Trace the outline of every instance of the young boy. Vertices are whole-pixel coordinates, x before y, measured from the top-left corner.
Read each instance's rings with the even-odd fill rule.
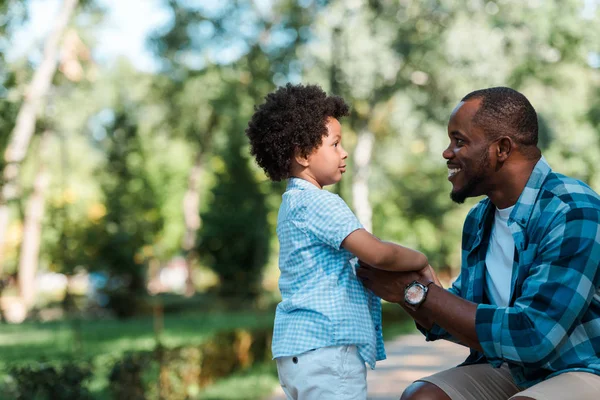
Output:
[[[342,98],[327,95],[319,86],[288,85],[267,96],[265,103],[257,107],[246,131],[256,161],[273,181],[288,180],[278,215],[277,233],[280,244],[279,266],[281,271],[279,283],[282,300],[277,306],[272,346],[273,356],[276,360],[280,383],[288,399],[367,399],[365,362],[373,369],[376,361],[385,359],[381,326],[381,300],[364,288],[356,276],[352,263],[356,257],[376,268],[403,271],[420,270],[428,266],[428,260],[422,253],[391,243],[382,241],[366,231],[346,204],[339,196],[322,189],[341,180],[346,168],[347,153],[342,146],[342,131],[338,118],[348,115],[349,108]]]

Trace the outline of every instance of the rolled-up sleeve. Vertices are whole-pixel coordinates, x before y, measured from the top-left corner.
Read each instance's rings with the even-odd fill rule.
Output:
[[[594,282],[597,278],[600,261],[600,217],[598,209],[588,208],[573,208],[557,216],[531,256],[532,260],[528,265],[521,264],[520,268],[527,269],[526,276],[522,281],[522,291],[512,307],[499,307],[479,303],[476,314],[476,329],[479,341],[489,362],[496,366],[506,361],[533,368],[538,368],[558,357],[557,348],[567,341],[573,328],[585,313],[596,291]]]

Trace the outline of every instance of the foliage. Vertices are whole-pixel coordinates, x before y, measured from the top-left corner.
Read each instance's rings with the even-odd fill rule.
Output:
[[[218,379],[227,376],[236,371],[249,368],[254,364],[269,361],[271,330],[252,331],[236,330],[217,334],[211,339],[199,346],[187,346],[175,348],[168,348],[158,345],[152,352],[128,353],[113,366],[110,375],[110,389],[114,398],[143,399],[152,393],[153,397],[166,398],[176,400],[196,397],[200,389]]]
[[[16,366],[9,368],[9,378],[7,387],[4,388],[5,393],[15,400],[83,400],[92,398],[89,390],[87,387],[92,375],[92,368],[90,364],[70,361],[54,365],[43,362],[31,364],[24,366]]]
[[[105,319],[85,320],[81,322],[81,347],[74,346],[74,339],[70,321],[59,321],[43,323],[28,322],[18,325],[4,325],[0,334],[0,381],[6,380],[6,373],[11,366],[37,365],[41,358],[54,365],[59,365],[68,360],[90,360],[93,367],[94,375],[88,387],[95,397],[107,391],[109,374],[116,361],[122,359],[126,353],[136,352],[143,353],[152,352],[157,342],[153,327],[154,321],[150,316],[121,320]],[[194,312],[165,315],[163,323],[164,327],[160,335],[160,341],[165,348],[198,347],[211,338],[218,332],[235,330],[264,331],[273,326],[273,311],[262,312],[250,310],[226,312],[220,311],[215,307],[212,299],[206,298],[204,302],[195,301],[192,305]],[[207,311],[197,312],[199,308]]]
[[[89,231],[90,242],[96,244],[95,253],[91,255],[93,260],[92,268],[106,272],[108,276],[108,282],[104,290],[109,296],[108,306],[120,317],[134,316],[141,308],[140,296],[146,293],[145,284],[145,262],[152,257],[152,246],[162,226],[163,221],[159,212],[154,189],[150,184],[146,173],[145,158],[136,125],[130,113],[120,109],[114,117],[114,122],[107,127],[105,144],[107,155],[107,162],[104,172],[103,187],[106,200],[106,214],[96,226]]]
[[[202,214],[204,226],[200,234],[199,252],[206,260],[211,269],[219,276],[221,281],[220,292],[225,298],[253,299],[260,293],[262,278],[262,270],[268,259],[270,234],[267,218],[267,211],[264,194],[248,164],[248,158],[242,144],[239,132],[232,131],[229,144],[223,152],[222,166],[216,175],[216,182],[211,192],[212,196],[208,204],[207,211]],[[216,159],[215,164],[220,161]]]
[[[593,3],[576,0],[527,1],[501,0],[460,2],[456,0],[406,1],[291,1],[287,0],[216,2],[213,6],[182,0],[164,0],[164,9],[173,17],[166,26],[157,27],[149,44],[161,66],[158,71],[141,72],[125,61],[110,63],[91,57],[82,63],[83,80],[71,81],[62,73],[55,77],[48,106],[39,117],[56,134],[52,142],[53,162],[48,166],[52,179],[48,192],[39,267],[69,273],[81,269],[109,273],[113,300],[121,295],[121,316],[136,310],[129,301],[145,291],[147,261],[163,265],[179,252],[185,227],[182,206],[192,165],[199,164],[203,170],[198,189],[202,221],[198,249],[204,253],[203,262],[223,272],[224,293],[258,292],[265,258],[276,265],[276,240],[272,239],[282,186],[268,184],[258,169],[247,163],[245,146],[237,142],[255,105],[276,86],[289,82],[316,83],[341,96],[352,106],[352,115],[344,123],[344,140],[350,153],[348,174],[336,189],[351,205],[353,154],[360,133],[370,131],[375,138],[368,182],[375,234],[387,240],[397,241],[424,251],[436,268],[450,271],[460,264],[460,234],[464,216],[473,201],[459,206],[450,202],[442,152],[447,143],[446,124],[450,112],[460,98],[473,89],[508,84],[525,93],[538,111],[542,128],[540,140],[546,159],[559,171],[586,180],[595,190],[600,188],[597,159],[600,119],[600,45],[597,39],[598,9]],[[31,49],[26,59],[10,60],[0,51],[0,132],[9,133],[40,49]],[[22,195],[10,226],[9,247],[1,264],[7,274],[17,265],[23,216],[21,212],[31,190],[37,159],[31,150],[21,178]],[[0,50],[5,50],[27,17],[26,0],[0,1]],[[93,52],[102,12],[95,1],[85,1],[72,25],[88,50]],[[8,135],[0,135],[0,151],[4,148]]]

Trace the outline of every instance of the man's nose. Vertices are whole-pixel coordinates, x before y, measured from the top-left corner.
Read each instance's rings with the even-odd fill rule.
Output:
[[[450,146],[448,146],[443,152],[442,154],[443,158],[448,160],[454,157],[454,153],[450,148]]]

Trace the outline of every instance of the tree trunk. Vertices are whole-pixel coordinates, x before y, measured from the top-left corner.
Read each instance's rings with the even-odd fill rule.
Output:
[[[195,293],[195,286],[193,278],[193,265],[196,255],[196,240],[198,231],[201,225],[200,212],[200,201],[201,195],[199,185],[204,172],[204,163],[205,155],[211,150],[213,132],[219,121],[217,112],[213,109],[207,123],[204,139],[201,146],[197,150],[194,165],[190,171],[188,178],[188,187],[184,196],[183,203],[183,211],[185,227],[185,232],[181,248],[184,254],[187,272],[185,295],[189,297]]]
[[[49,144],[49,140],[51,136],[49,132],[44,132],[40,142],[39,157],[40,163],[38,171],[35,178],[33,191],[28,201],[25,217],[23,233],[23,238],[20,255],[19,266],[19,276],[18,281],[20,294],[27,311],[34,305],[36,292],[35,283],[35,279],[38,267],[42,227],[42,222],[44,213],[46,193],[50,177],[47,168],[47,155]]]
[[[201,224],[199,211],[200,205],[199,183],[203,174],[203,152],[199,149],[194,165],[190,171],[188,179],[188,187],[183,200],[183,210],[185,226],[185,231],[182,246],[185,258],[187,274],[185,289],[185,295],[189,297],[195,293],[195,287],[193,279],[193,271],[192,267],[195,256],[195,252],[196,236]]]
[[[77,5],[78,0],[64,0],[58,16],[54,21],[54,26],[45,43],[43,59],[33,76],[32,82],[27,90],[21,107],[17,116],[15,126],[11,134],[4,157],[6,165],[2,174],[2,186],[0,192],[0,260],[3,260],[3,252],[10,215],[9,210],[9,203],[17,198],[19,194],[18,185],[21,164],[27,153],[31,139],[35,129],[36,121],[49,90],[58,64],[59,42]]]
[[[374,140],[374,134],[365,128],[359,132],[353,158],[355,170],[352,187],[353,204],[357,217],[367,231],[372,232],[372,208],[369,199],[369,189],[368,184],[369,172]]]

